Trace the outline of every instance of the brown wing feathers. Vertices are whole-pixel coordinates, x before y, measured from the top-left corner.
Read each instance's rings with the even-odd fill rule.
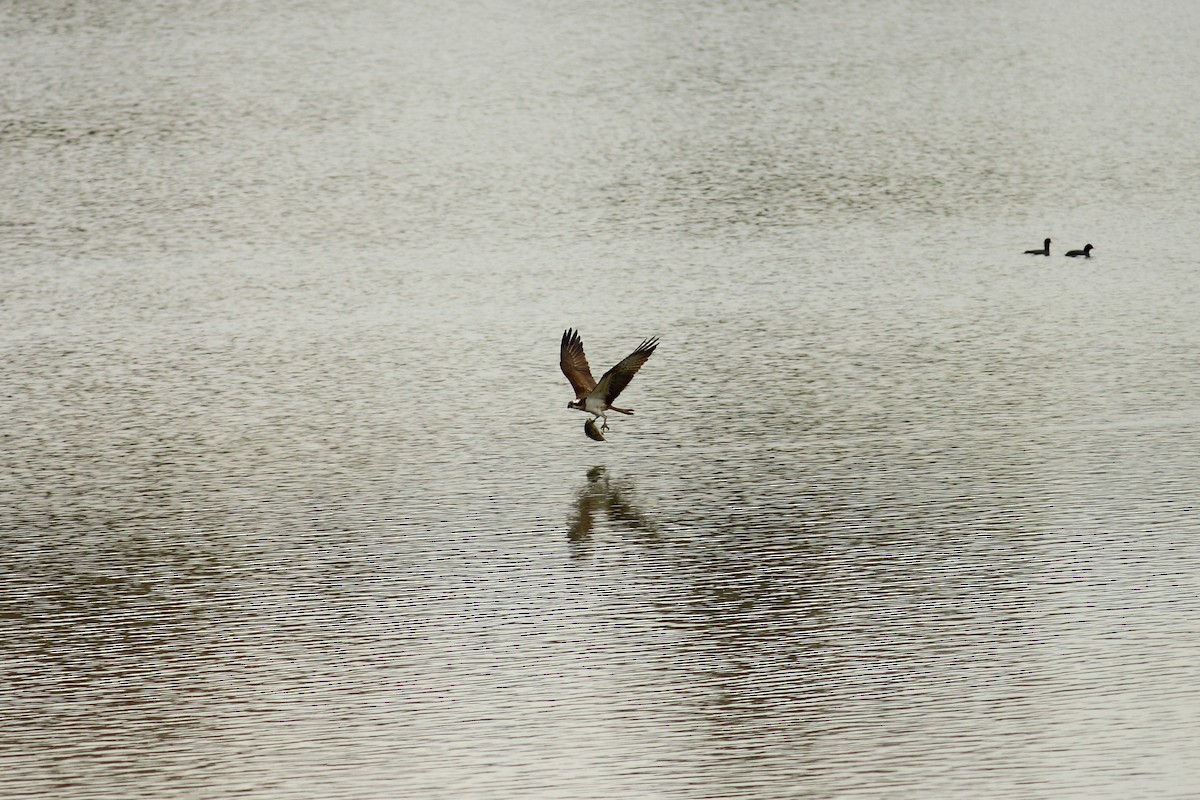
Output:
[[[597,385],[593,377],[583,349],[581,338],[578,332],[572,329],[567,329],[563,335],[560,347],[560,367],[575,392],[577,402],[587,396]]]
[[[603,375],[598,385],[606,404],[611,404],[629,383],[641,367],[654,352],[659,342],[657,336],[644,341],[630,354]]]

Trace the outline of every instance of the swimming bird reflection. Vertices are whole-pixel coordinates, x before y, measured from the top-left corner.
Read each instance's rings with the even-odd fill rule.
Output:
[[[1036,255],[1049,256],[1051,240],[1050,238],[1045,238],[1042,249],[1032,249],[1024,251],[1024,254],[1031,254]]]
[[[601,517],[605,517],[610,525],[636,531],[655,532],[655,525],[638,506],[628,498],[634,488],[627,481],[617,482],[611,481],[606,466],[598,465],[590,468],[586,474],[587,482],[580,490],[576,498],[574,511],[568,531],[568,539],[573,545],[582,546],[589,542],[592,534]],[[572,557],[579,557],[585,554],[573,549]]]

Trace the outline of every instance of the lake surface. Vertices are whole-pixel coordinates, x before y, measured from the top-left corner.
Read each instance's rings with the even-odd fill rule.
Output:
[[[1193,246],[1200,203],[1200,12],[1193,3],[794,3],[258,2],[0,3],[0,339],[4,360],[0,440],[0,797],[19,798],[1025,798],[1195,798],[1200,781],[1200,258]],[[589,441],[556,360],[564,328],[579,328],[597,374],[654,334],[663,342],[621,398],[638,414],[614,417],[607,443]],[[1022,255],[1051,236],[1051,257]],[[1090,261],[1061,256],[1094,243]]]

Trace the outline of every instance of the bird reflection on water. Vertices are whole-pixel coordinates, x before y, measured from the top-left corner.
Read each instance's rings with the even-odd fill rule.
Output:
[[[568,532],[568,539],[573,545],[582,546],[589,542],[599,517],[602,513],[611,525],[637,531],[655,533],[655,526],[642,510],[629,499],[634,487],[626,481],[615,483],[610,479],[606,466],[598,465],[590,468],[586,473],[587,483],[580,489],[575,502],[575,508]],[[573,547],[573,557],[580,557],[586,554]]]

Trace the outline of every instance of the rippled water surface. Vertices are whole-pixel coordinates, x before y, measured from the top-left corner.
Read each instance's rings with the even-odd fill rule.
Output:
[[[4,361],[0,442],[0,796],[8,798],[995,798],[1192,798],[1200,784],[1200,379],[1200,259],[1191,247],[1200,203],[1198,10],[1191,4],[735,3],[318,2],[144,3],[0,2],[0,340]],[[559,335],[577,326],[597,373],[655,334],[663,343],[622,396],[638,414],[614,418],[607,443],[589,441],[557,364]],[[1050,258],[1021,254],[1052,236]],[[1092,242],[1090,261],[1060,255]]]

